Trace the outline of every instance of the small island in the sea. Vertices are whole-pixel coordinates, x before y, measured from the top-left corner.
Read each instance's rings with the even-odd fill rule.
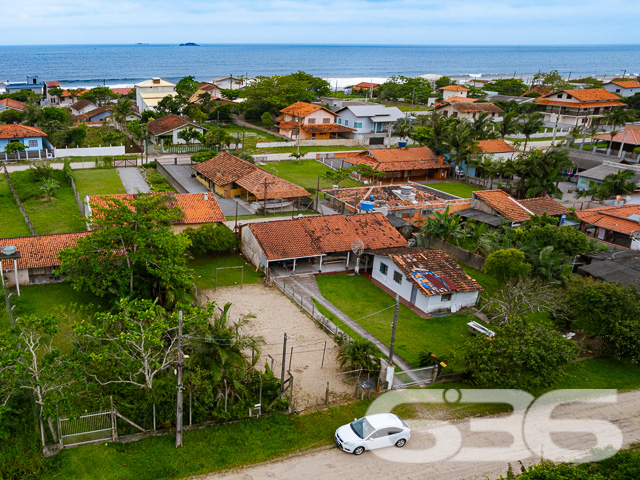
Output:
[[[201,46],[197,44],[192,42],[188,42],[186,43],[182,43],[178,46]]]

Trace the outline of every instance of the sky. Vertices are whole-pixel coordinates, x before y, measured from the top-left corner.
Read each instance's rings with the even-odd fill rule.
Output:
[[[392,45],[531,45],[640,44],[640,0],[321,0],[29,0],[25,7],[3,8],[5,19],[0,30],[0,45],[179,43],[250,43]]]

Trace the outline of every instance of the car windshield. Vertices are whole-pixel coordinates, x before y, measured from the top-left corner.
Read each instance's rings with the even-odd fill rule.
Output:
[[[374,430],[370,423],[364,418],[356,420],[350,424],[352,429],[357,436],[363,439],[369,436]]]

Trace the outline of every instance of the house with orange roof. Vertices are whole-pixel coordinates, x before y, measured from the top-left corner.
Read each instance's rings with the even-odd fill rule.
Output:
[[[442,93],[443,100],[445,101],[452,97],[462,97],[466,98],[469,91],[469,89],[458,85],[448,85],[439,89]]]
[[[324,106],[305,102],[297,102],[279,111],[281,115],[277,117],[279,131],[280,135],[296,140],[318,140],[343,138],[350,139],[355,129],[347,125],[341,125],[335,122],[339,115],[333,112]]]
[[[25,105],[24,103],[10,98],[6,98],[4,99],[0,99],[0,112],[8,110],[24,111]]]
[[[344,89],[344,93],[348,95],[353,93],[360,92],[368,92],[372,93],[378,89],[381,85],[376,83],[366,82],[361,82],[355,85],[351,86]]]
[[[74,90],[64,90],[60,96],[59,107],[69,107],[78,101],[79,101],[81,96],[90,91],[86,89],[78,89]]]
[[[161,145],[164,140],[168,140],[173,144],[186,144],[185,140],[177,136],[180,132],[189,127],[193,128],[201,134],[204,134],[204,128],[198,124],[188,119],[188,117],[171,114],[166,115],[147,123],[147,130],[150,135],[150,141],[154,144]],[[196,138],[193,143],[200,143]]]
[[[599,124],[604,114],[616,107],[625,107],[621,100],[620,96],[603,88],[572,90],[565,90],[545,95],[536,99],[536,104],[541,108],[544,115],[544,121],[549,124],[573,127],[578,126],[588,127],[593,124]]]
[[[640,125],[630,124],[624,126],[624,129],[615,133],[612,138],[611,134],[602,134],[594,136],[593,138],[602,141],[610,142],[611,143],[610,147],[612,151],[620,152],[621,149],[623,152],[632,153],[636,148],[640,147]]]
[[[501,118],[504,111],[492,103],[481,103],[475,102],[471,103],[467,102],[444,102],[435,107],[435,111],[442,114],[446,117],[458,118],[472,121],[476,119],[482,112],[486,112],[489,118],[498,122]]]
[[[640,81],[636,80],[614,80],[609,82],[603,86],[604,89],[621,97],[629,97],[635,95],[636,93],[640,93]]]
[[[62,263],[58,258],[58,253],[62,250],[75,246],[77,239],[86,236],[89,232],[71,233],[23,237],[5,238],[0,238],[0,247],[15,246],[20,255],[17,261],[17,280],[19,285],[42,284],[62,281],[61,277],[56,276],[53,272]],[[0,252],[0,258],[6,282],[10,286],[16,286],[16,271],[13,260],[2,259],[3,255]]]
[[[261,168],[250,162],[225,152],[224,151],[211,159],[193,166],[193,171],[197,179],[211,191],[223,198],[238,198],[248,202],[256,202],[254,209],[262,208],[266,205],[267,210],[283,209],[289,207],[298,199],[311,195],[306,189],[285,180]]]
[[[402,183],[412,181],[416,182],[430,180],[444,180],[453,168],[451,165],[444,163],[444,157],[437,157],[429,147],[420,147],[404,148],[378,149],[359,152],[340,154],[335,154],[335,159],[340,159],[340,165],[344,168],[361,165],[368,165],[375,171],[385,173],[381,177],[375,178],[374,183],[379,184]],[[369,184],[370,180],[353,171],[352,176]]]
[[[169,197],[168,204],[172,207],[177,207],[181,209],[182,213],[182,217],[174,223],[173,229],[175,233],[179,233],[183,231],[187,228],[197,228],[203,225],[213,223],[221,223],[227,221],[222,212],[215,195],[206,192],[204,193],[188,193],[184,194],[170,193],[165,194]],[[132,202],[138,195],[136,194],[119,194],[115,195],[95,196],[86,196],[84,200],[85,208],[85,216],[90,219],[92,216],[92,210],[97,206],[104,207],[108,206],[107,198],[113,198],[125,202]]]
[[[241,242],[243,254],[257,267],[263,267],[269,276],[284,276],[293,273],[319,273],[360,269],[367,270],[371,264],[369,252],[381,248],[406,247],[407,241],[381,212],[364,215],[334,215],[303,217],[292,219],[248,224],[241,228]],[[357,245],[359,255],[354,254],[354,249]]]
[[[475,148],[479,151],[471,156],[476,160],[481,160],[486,157],[490,158],[494,161],[501,162],[512,158],[517,151],[515,148],[503,139],[492,139],[488,140],[479,140],[475,142]],[[456,170],[456,174],[463,173],[466,175],[475,176],[476,174],[476,166],[468,166],[465,159],[459,167],[460,171]]]
[[[575,212],[578,217],[581,221],[581,230],[589,236],[633,250],[640,250],[640,205],[636,204],[626,204],[619,206],[604,206],[591,209],[581,210]]]
[[[0,125],[0,159],[10,159],[9,155],[5,151],[5,147],[9,144],[15,142],[22,143],[25,147],[25,152],[17,155],[18,159],[21,158],[25,159],[30,158],[51,158],[55,156],[55,150],[53,146],[47,139],[47,134],[38,128],[24,125],[14,124],[9,124],[5,125]],[[13,156],[10,158],[17,158]]]

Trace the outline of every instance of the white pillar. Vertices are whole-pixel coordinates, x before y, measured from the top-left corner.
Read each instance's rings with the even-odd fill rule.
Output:
[[[347,257],[346,264],[347,270],[349,267],[349,262],[350,256],[350,252],[347,252]]]
[[[319,268],[319,272],[322,273],[322,264],[323,256],[320,256]]]
[[[294,257],[293,262],[293,266],[292,273],[295,272],[296,266],[296,260]]]
[[[14,259],[14,267],[15,277],[17,292],[18,296],[20,296],[19,280],[18,275],[17,259]]]

